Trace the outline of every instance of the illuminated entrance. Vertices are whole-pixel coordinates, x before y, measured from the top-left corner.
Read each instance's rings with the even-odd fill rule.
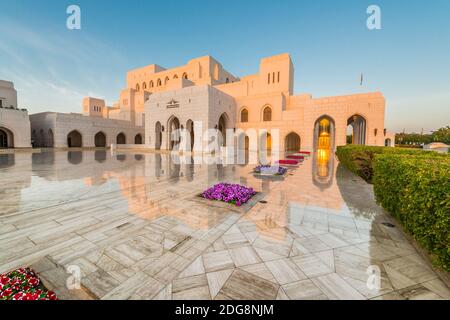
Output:
[[[322,116],[316,121],[314,129],[314,148],[315,176],[318,180],[329,179],[331,169],[330,164],[331,153],[334,151],[334,147],[335,127],[333,119],[327,116]]]
[[[327,116],[323,116],[316,121],[314,131],[314,146],[315,150],[325,150],[334,151],[334,143],[335,129],[334,122],[331,118]]]

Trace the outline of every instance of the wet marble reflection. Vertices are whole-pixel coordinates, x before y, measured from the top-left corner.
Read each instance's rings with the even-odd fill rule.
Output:
[[[105,150],[96,150],[94,155],[95,161],[102,163],[106,161],[107,155],[107,151]]]
[[[68,151],[67,156],[68,162],[74,165],[77,165],[82,163],[83,159],[83,152],[81,151]]]
[[[90,151],[49,152],[38,154],[21,153],[0,156],[0,273],[31,264],[46,279],[51,282],[61,298],[93,298],[112,299],[175,299],[179,298],[228,299],[329,299],[450,298],[449,291],[398,229],[385,226],[382,222],[393,222],[375,202],[372,187],[339,165],[332,154],[314,154],[281,179],[263,179],[253,174],[253,165],[239,165],[192,163],[192,157],[155,153],[133,154],[96,150]],[[240,208],[199,198],[198,194],[208,187],[219,182],[239,183],[254,188],[260,197],[250,206]],[[58,276],[66,265],[79,265],[83,273],[82,284],[89,292],[68,292],[65,288],[65,280]],[[373,288],[367,287],[368,267],[379,272],[379,284]]]
[[[15,155],[13,154],[0,154],[0,168],[6,168],[14,165],[15,163]]]

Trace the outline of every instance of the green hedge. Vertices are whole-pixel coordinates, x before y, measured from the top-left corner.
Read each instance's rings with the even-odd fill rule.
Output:
[[[377,200],[387,211],[400,221],[404,227],[431,255],[434,262],[450,272],[450,159],[448,155],[441,156],[435,153],[424,155],[412,155],[385,153],[376,155],[373,168],[375,173],[373,178],[374,190]]]
[[[340,162],[350,170],[370,183],[372,182],[373,172],[373,163],[376,155],[381,154],[392,154],[415,155],[429,155],[430,152],[414,149],[409,149],[386,147],[356,145],[355,145],[337,146],[336,154]],[[438,155],[438,154],[434,152],[432,153]]]

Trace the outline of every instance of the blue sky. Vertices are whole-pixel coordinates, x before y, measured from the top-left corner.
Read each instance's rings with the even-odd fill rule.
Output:
[[[284,52],[290,53],[295,67],[295,94],[309,93],[316,97],[381,90],[387,99],[386,128],[396,131],[427,131],[450,124],[450,1],[362,0],[275,1],[261,0],[122,1],[90,0],[86,1],[38,0],[0,0],[0,79],[14,80],[19,96],[19,106],[28,108],[31,113],[46,111],[81,112],[81,97],[88,95],[103,97],[111,104],[117,100],[119,90],[125,86],[125,75],[127,70],[154,63],[167,67],[173,67],[184,64],[191,58],[211,54],[227,69],[239,77],[257,72],[260,58]],[[380,6],[382,14],[382,30],[369,31],[366,26],[366,8],[373,3]],[[82,30],[67,30],[66,25],[66,7],[74,3],[81,7]],[[364,86],[359,86],[360,73],[364,73]]]

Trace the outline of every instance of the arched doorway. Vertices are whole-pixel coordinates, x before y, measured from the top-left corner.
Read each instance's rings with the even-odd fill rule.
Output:
[[[218,123],[218,129],[221,134],[222,141],[221,146],[225,146],[227,145],[226,136],[226,131],[228,127],[228,117],[226,113],[223,113],[220,117]]]
[[[0,148],[12,148],[14,147],[13,134],[11,131],[5,128],[0,128]]]
[[[288,152],[293,152],[295,153],[300,151],[301,147],[300,148],[301,142],[300,136],[296,133],[294,132],[290,132],[285,138],[285,151]]]
[[[193,121],[189,119],[186,124],[186,129],[189,133],[190,141],[190,150],[192,151],[194,147],[194,137],[195,139],[194,132],[194,125]]]
[[[169,150],[173,150],[174,148],[178,149],[180,140],[180,122],[178,118],[174,116],[169,119],[168,124],[168,129],[169,127],[168,134],[169,146]]]
[[[54,147],[54,135],[52,129],[49,129],[47,135],[48,133],[48,140],[47,147],[51,147],[50,148]]]
[[[116,143],[119,144],[126,144],[126,138],[125,134],[121,132],[121,133],[118,134],[116,138]]]
[[[137,134],[135,137],[134,142],[136,144],[142,144],[142,136],[141,134]]]
[[[69,148],[78,147],[82,147],[82,135],[76,130],[72,130],[67,136],[67,144]]]
[[[162,127],[160,122],[158,121],[155,126],[155,148],[156,150],[160,150],[161,149],[162,139]]]
[[[313,180],[315,184],[321,187],[321,189],[330,187],[329,182],[332,181],[333,163],[331,154],[334,150],[335,130],[335,124],[333,119],[328,116],[322,116],[316,121],[314,129],[314,145],[313,166]]]
[[[363,145],[367,144],[366,143],[366,127],[367,127],[365,118],[360,115],[356,114],[348,118],[347,123],[347,139],[348,144]]]
[[[106,136],[103,132],[99,132],[95,135],[94,140],[95,138],[95,146],[98,147],[106,147]]]
[[[385,146],[387,147],[391,147],[392,146],[392,142],[391,139],[387,138],[389,139],[385,139]]]
[[[314,150],[326,150],[330,151],[334,150],[335,128],[334,120],[327,116],[322,116],[315,122],[314,131]]]

